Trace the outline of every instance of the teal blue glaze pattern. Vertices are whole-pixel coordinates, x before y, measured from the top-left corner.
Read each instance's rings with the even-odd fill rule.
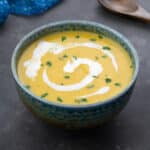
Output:
[[[98,125],[105,122],[105,121],[109,120],[119,113],[126,104],[128,101],[132,91],[132,89],[131,89],[126,93],[119,98],[116,101],[102,105],[98,105],[92,108],[88,107],[82,108],[83,109],[77,108],[76,109],[70,108],[66,108],[53,105],[47,105],[47,104],[37,100],[26,93],[18,87],[19,92],[23,98],[24,103],[33,110],[35,114],[38,115],[46,120],[53,120],[55,124],[59,122],[59,124],[66,127],[67,128],[81,128],[97,126]]]
[[[47,121],[56,124],[61,125],[67,128],[76,128],[74,129],[80,128],[93,127],[101,124],[109,120],[117,115],[123,108],[128,102],[135,84],[138,72],[138,58],[135,50],[129,42],[121,35],[117,32],[109,28],[99,24],[85,21],[65,21],[57,23],[49,24],[39,28],[33,31],[26,36],[20,41],[15,50],[12,57],[12,64],[11,62],[12,71],[19,94],[24,103],[28,106],[33,113]],[[16,70],[16,65],[20,55],[29,44],[41,37],[47,34],[51,34],[51,33],[64,31],[65,30],[78,30],[78,31],[82,30],[96,33],[105,36],[109,37],[121,44],[129,53],[133,61],[134,65],[134,73],[133,78],[131,82],[127,88],[121,93],[109,99],[104,102],[100,102],[92,104],[80,105],[65,105],[47,101],[40,98],[34,95],[30,91],[26,90],[20,81],[19,81]]]

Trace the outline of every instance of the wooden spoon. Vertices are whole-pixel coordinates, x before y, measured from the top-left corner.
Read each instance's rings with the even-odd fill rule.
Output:
[[[98,0],[99,3],[104,7],[113,12],[114,12],[125,15],[140,19],[145,21],[150,22],[150,13],[143,8],[138,2],[137,0]]]

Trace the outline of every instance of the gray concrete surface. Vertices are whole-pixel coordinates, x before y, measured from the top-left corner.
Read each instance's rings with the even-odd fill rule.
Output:
[[[101,8],[98,4],[96,0],[65,0],[61,3],[41,16],[30,17],[10,16],[4,26],[0,27],[0,150],[74,150],[146,150],[150,150],[150,48],[149,44],[150,36],[150,25],[139,21],[112,14]],[[78,19],[94,21],[107,25],[123,33],[133,44],[137,50],[140,57],[140,71],[138,80],[133,94],[131,100],[128,105],[120,115],[112,122],[100,128],[87,131],[73,132],[69,132],[49,126],[46,124],[33,117],[20,101],[15,89],[10,70],[10,60],[13,49],[17,43],[26,33],[39,26],[47,23],[66,19]],[[141,0],[141,3],[150,11],[150,0]]]

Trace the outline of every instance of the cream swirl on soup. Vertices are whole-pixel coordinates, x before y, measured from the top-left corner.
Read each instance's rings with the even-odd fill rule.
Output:
[[[102,46],[91,42],[81,43],[69,43],[69,45],[65,46],[57,44],[58,43],[53,43],[42,41],[43,42],[39,42],[38,46],[36,47],[34,51],[31,59],[24,62],[24,66],[26,67],[26,75],[30,78],[34,79],[38,73],[39,70],[41,66],[41,58],[49,52],[54,54],[57,55],[68,49],[70,49],[76,47],[87,47],[94,48],[98,50],[100,50],[109,57],[111,58],[113,66],[116,71],[118,70],[118,66],[114,56],[111,52],[106,51],[102,49]],[[66,72],[73,73],[75,69],[81,65],[81,64],[85,64],[88,65],[89,69],[89,72],[85,78],[78,83],[71,85],[62,85],[64,86],[55,83],[50,80],[47,75],[47,70],[46,68],[44,69],[42,77],[43,77],[43,80],[49,87],[54,89],[58,91],[69,91],[78,90],[86,86],[91,83],[94,79],[93,76],[99,76],[103,70],[103,68],[101,64],[96,62],[96,61],[86,58],[80,58],[76,59],[72,58],[72,60],[68,60],[67,64],[64,67],[64,72]],[[84,96],[81,97],[87,97],[92,96],[98,94],[102,94],[108,92],[110,88],[108,87],[110,86],[106,86],[101,88],[100,89],[92,94]]]

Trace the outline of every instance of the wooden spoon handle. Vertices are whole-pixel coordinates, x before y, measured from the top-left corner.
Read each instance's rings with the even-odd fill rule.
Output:
[[[138,11],[136,11],[133,13],[134,12],[130,13],[128,14],[132,16],[140,19],[147,22],[150,22],[150,13],[143,8],[144,7],[139,6],[137,10]]]

